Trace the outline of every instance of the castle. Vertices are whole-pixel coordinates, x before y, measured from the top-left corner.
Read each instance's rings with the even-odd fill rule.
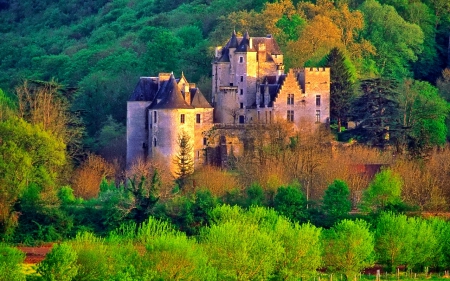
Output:
[[[238,37],[234,31],[226,46],[216,48],[214,60],[212,64],[212,105],[208,102],[196,85],[188,82],[183,74],[177,80],[172,73],[161,73],[156,77],[141,77],[127,103],[127,168],[138,158],[149,159],[164,158],[172,173],[176,173],[175,158],[180,149],[179,140],[181,135],[189,136],[190,144],[190,156],[194,161],[194,166],[204,165],[212,157],[205,152],[212,148],[218,148],[223,159],[230,151],[230,145],[239,146],[239,136],[247,125],[254,124],[269,124],[281,119],[292,123],[296,131],[328,123],[330,111],[330,68],[314,68],[290,69],[288,73],[284,73],[283,55],[275,40],[269,35],[265,37],[250,37],[247,32],[243,37]],[[213,129],[219,132],[216,136],[219,140],[212,143],[207,133]]]

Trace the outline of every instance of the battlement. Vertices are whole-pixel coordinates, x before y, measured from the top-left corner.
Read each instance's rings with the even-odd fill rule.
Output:
[[[306,67],[302,68],[294,68],[293,71],[297,73],[301,73],[318,72],[328,73],[330,72],[330,68],[328,67]]]

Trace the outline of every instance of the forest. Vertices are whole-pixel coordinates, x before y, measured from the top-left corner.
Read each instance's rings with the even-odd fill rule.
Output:
[[[38,245],[45,242],[59,242],[45,261],[37,266],[38,276],[25,277],[47,280],[173,280],[177,279],[246,280],[253,279],[294,280],[312,278],[325,271],[353,278],[365,268],[378,264],[393,272],[399,267],[417,272],[442,271],[450,267],[450,225],[446,220],[450,199],[449,129],[450,93],[450,2],[446,0],[271,0],[65,0],[0,0],[0,224],[1,250],[0,270],[7,280],[26,280],[16,270],[24,257],[10,245]],[[255,150],[245,157],[230,157],[227,170],[212,166],[201,167],[181,181],[166,173],[161,163],[140,161],[126,171],[124,165],[126,141],[126,102],[141,76],[154,76],[161,72],[183,73],[189,81],[194,81],[207,98],[211,99],[211,64],[215,47],[225,44],[233,30],[253,36],[273,35],[285,55],[286,69],[307,66],[331,66],[331,125],[312,134],[291,136],[289,124],[278,122],[268,128],[276,138],[263,140],[257,134]],[[118,267],[108,268],[107,260],[114,260]],[[229,256],[218,250],[223,245]],[[344,256],[355,259],[342,261]]]

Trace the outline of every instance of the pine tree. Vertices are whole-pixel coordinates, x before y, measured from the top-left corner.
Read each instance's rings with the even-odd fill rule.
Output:
[[[330,77],[331,81],[330,90],[330,113],[332,121],[337,121],[338,128],[338,132],[341,132],[342,123],[346,123],[347,116],[354,96],[353,85],[353,75],[351,71],[351,63],[338,48],[333,48],[327,56],[327,64],[330,68]]]
[[[377,78],[375,79],[369,79],[361,81],[360,87],[362,94],[353,104],[353,118],[358,124],[359,133],[362,140],[371,145],[383,147],[392,143],[397,139],[401,129],[399,104],[397,98],[398,94],[396,90],[398,86],[394,80]]]
[[[179,182],[180,180],[181,185],[184,185],[186,178],[193,173],[194,169],[194,161],[192,155],[193,147],[191,143],[190,138],[186,133],[187,132],[182,132],[178,137],[177,143],[179,148],[178,152],[174,159],[174,162],[177,166],[178,170],[175,172],[178,177]]]

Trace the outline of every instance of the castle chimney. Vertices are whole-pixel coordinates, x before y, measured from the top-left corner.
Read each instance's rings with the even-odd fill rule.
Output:
[[[158,88],[160,88],[161,83],[170,79],[171,73],[159,73],[158,78]]]
[[[191,105],[191,95],[190,93],[189,84],[183,84],[184,86],[184,98],[187,104]]]
[[[264,43],[260,43],[259,45],[258,43],[258,61],[261,62],[265,62],[266,60],[266,45]]]

